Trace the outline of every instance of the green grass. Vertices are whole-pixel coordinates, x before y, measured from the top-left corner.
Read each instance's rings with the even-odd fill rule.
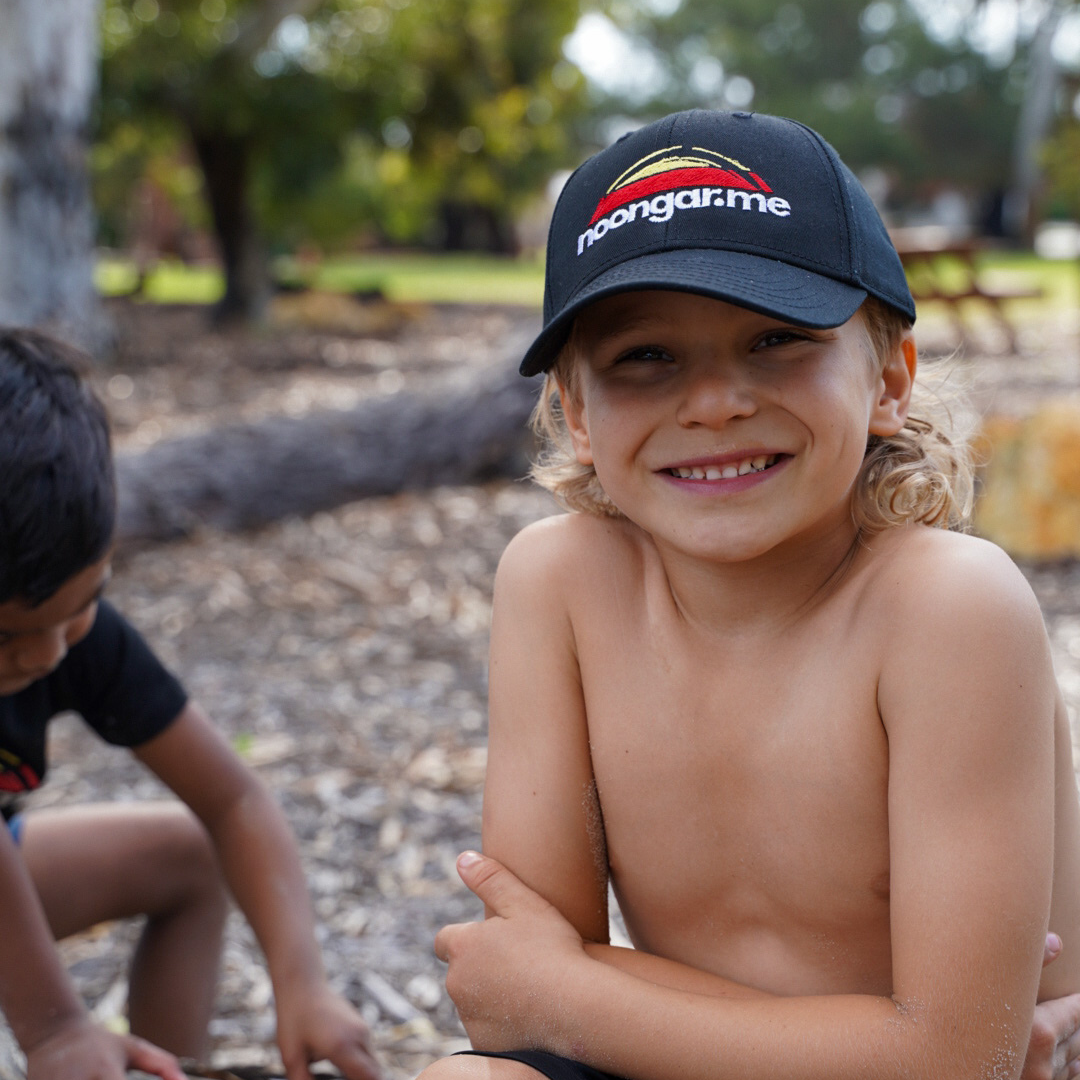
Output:
[[[301,281],[316,288],[346,292],[380,290],[388,299],[405,302],[452,303],[499,303],[541,306],[544,268],[538,259],[519,260],[479,255],[437,255],[402,253],[374,253],[354,256],[330,258],[311,269],[290,259],[277,260],[276,271],[283,280]],[[988,253],[979,260],[981,280],[995,287],[1040,287],[1044,293],[1041,299],[1009,301],[1009,311],[1020,318],[1047,310],[1080,306],[1080,263],[1074,260],[1052,261],[1021,253]],[[174,262],[162,262],[148,274],[143,298],[158,303],[214,303],[223,293],[222,273],[214,268],[185,266]],[[130,292],[136,284],[136,271],[132,262],[108,256],[98,262],[96,281],[105,296]],[[939,267],[946,283],[951,275],[948,259]],[[962,273],[957,263],[951,270],[959,285]]]
[[[286,258],[276,262],[276,272],[285,281],[299,281],[320,289],[345,292],[379,290],[390,300],[405,302],[451,303],[493,303],[541,306],[543,289],[543,265],[538,261],[471,255],[377,254],[326,259],[313,270]],[[162,262],[149,272],[142,298],[159,303],[214,303],[223,293],[222,275],[217,269]],[[132,262],[107,256],[99,261],[96,272],[97,287],[105,295],[121,295],[131,292],[137,283],[137,272]]]
[[[535,260],[520,260],[474,255],[385,254],[326,260],[319,268],[311,282],[316,287],[341,291],[361,291],[377,287],[391,300],[442,303],[500,303],[541,306],[543,290],[543,264]]]
[[[216,268],[187,266],[178,262],[164,261],[151,268],[140,298],[157,303],[211,304],[222,298],[224,289],[223,275]],[[104,296],[123,295],[132,291],[137,283],[137,269],[131,261],[107,255],[99,260],[95,269],[95,282],[98,289]]]
[[[1041,289],[1042,294],[1039,298],[1007,300],[1006,307],[1010,317],[1024,319],[1049,311],[1080,307],[1080,263],[1075,260],[1047,260],[1028,253],[994,252],[981,255],[977,260],[979,284],[990,289]],[[960,289],[966,284],[966,272],[959,260],[941,257],[935,267],[940,284],[949,289]],[[918,306],[932,312],[945,311],[941,302],[925,301]],[[986,303],[973,300],[965,304],[964,310],[975,312]]]

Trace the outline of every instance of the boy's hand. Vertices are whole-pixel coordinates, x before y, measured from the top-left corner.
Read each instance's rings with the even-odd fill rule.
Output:
[[[588,961],[581,936],[556,908],[532,890],[498,862],[475,852],[465,852],[456,863],[463,882],[483,901],[490,915],[484,922],[447,925],[435,937],[435,954],[449,964],[446,985],[475,1050],[502,1050],[525,1047],[567,1052],[556,1043],[558,998],[557,990],[575,959]]]
[[[128,1069],[136,1069],[169,1080],[186,1080],[176,1058],[171,1054],[135,1036],[113,1034],[99,1027],[86,1018],[66,1027],[33,1047],[27,1053],[27,1080],[125,1080]]]
[[[1036,1007],[1024,1068],[1020,1080],[1066,1080],[1080,1075],[1080,993],[1066,997],[1039,1003]],[[1044,967],[1060,955],[1063,943],[1056,934],[1050,933],[1047,937],[1044,952]]]
[[[356,1010],[344,999],[325,986],[313,993],[308,990],[279,1002],[277,1038],[288,1080],[312,1080],[308,1065],[325,1059],[330,1061],[347,1080],[378,1080],[382,1072],[373,1057],[367,1025]]]

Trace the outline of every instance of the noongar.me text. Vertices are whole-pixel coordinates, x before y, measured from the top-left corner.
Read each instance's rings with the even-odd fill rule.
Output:
[[[664,192],[649,199],[629,203],[597,221],[578,238],[577,251],[578,255],[611,230],[638,219],[659,223],[668,221],[676,210],[702,209],[709,207],[722,207],[773,214],[780,217],[789,216],[791,211],[789,201],[775,196],[767,197],[759,192],[749,192],[733,189],[703,187]]]

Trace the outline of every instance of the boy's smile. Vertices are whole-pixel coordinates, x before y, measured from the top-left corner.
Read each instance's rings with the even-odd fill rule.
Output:
[[[891,381],[880,374],[860,315],[834,329],[807,329],[691,292],[642,291],[621,294],[597,302],[578,317],[570,347],[574,353],[574,394],[564,393],[564,410],[579,460],[593,466],[606,493],[625,515],[664,544],[703,558],[736,561],[757,556],[788,540],[839,530],[851,540],[850,494],[864,457],[868,434],[893,434],[904,422]]]
[[[69,648],[85,637],[93,625],[97,610],[97,602],[110,577],[110,555],[68,578],[54,594],[34,608],[17,598],[0,603],[0,697],[17,693],[55,669],[66,655]]]
[[[766,451],[758,453],[736,451],[730,454],[709,456],[679,463],[663,471],[689,493],[708,494],[720,491],[736,491],[752,487],[763,479],[761,474],[786,464],[790,459],[787,455],[772,453]]]

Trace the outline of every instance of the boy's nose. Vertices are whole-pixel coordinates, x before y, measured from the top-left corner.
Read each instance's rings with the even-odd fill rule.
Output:
[[[26,674],[45,673],[55,668],[66,656],[68,646],[64,627],[55,627],[26,637],[22,640],[16,657],[19,668]]]
[[[758,405],[756,394],[747,380],[738,374],[725,370],[712,370],[698,373],[689,379],[676,416],[680,424],[687,427],[699,426],[718,427],[733,419],[748,417],[757,411]]]

